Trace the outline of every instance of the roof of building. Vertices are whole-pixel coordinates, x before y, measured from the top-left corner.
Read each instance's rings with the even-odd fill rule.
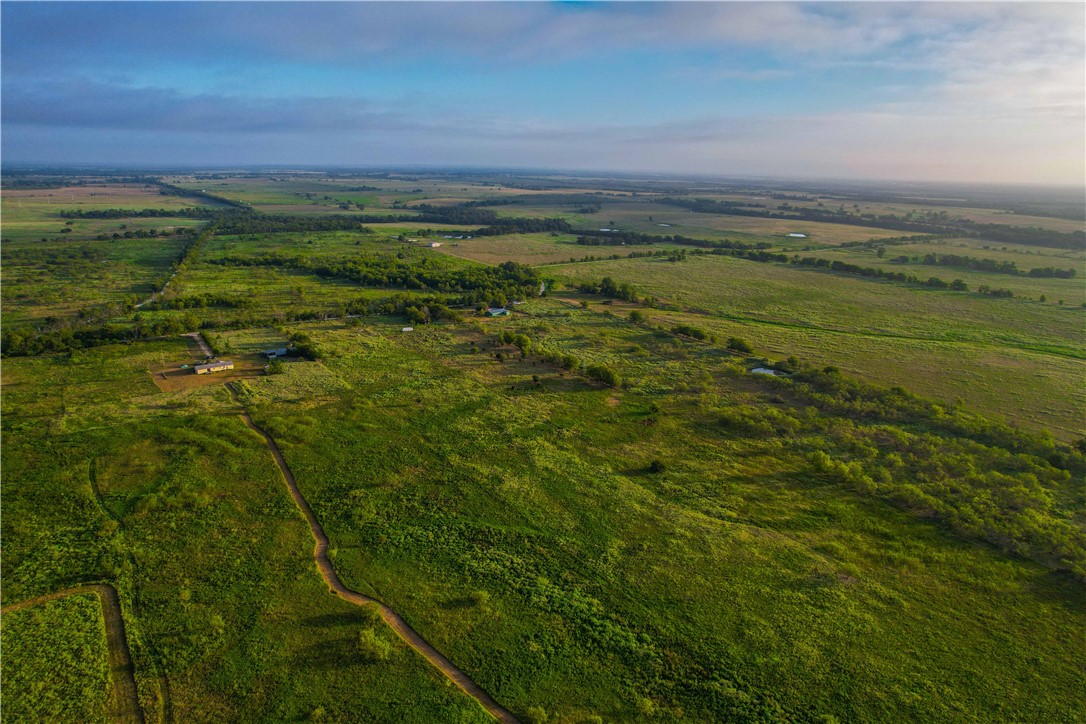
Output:
[[[500,308],[488,308],[486,311],[486,315],[491,316],[497,316],[506,315],[510,314],[509,310],[502,307]]]
[[[233,361],[225,360],[218,360],[220,361],[208,362],[210,363],[195,365],[194,370],[211,370],[227,368],[232,368],[234,364]]]

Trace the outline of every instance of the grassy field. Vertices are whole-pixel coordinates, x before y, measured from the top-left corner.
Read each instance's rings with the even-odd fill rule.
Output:
[[[1081,371],[1083,310],[1015,299],[999,300],[958,293],[906,288],[899,285],[774,264],[763,264],[724,257],[693,257],[680,264],[654,260],[626,260],[548,267],[548,272],[572,282],[610,276],[705,318],[696,324],[717,330],[722,337],[737,336],[752,340],[760,350],[783,357],[793,354],[809,361],[839,366],[872,382],[897,385],[950,402],[960,397],[972,408],[1070,438],[1083,434]]]
[[[98,598],[92,593],[76,594],[4,614],[0,634],[0,644],[3,648],[2,671],[4,683],[3,717],[6,721],[37,722],[73,721],[107,722],[110,675],[107,657],[105,627]]]
[[[183,238],[173,236],[160,238],[68,241],[48,244],[4,242],[2,275],[3,323],[14,326],[33,323],[40,324],[48,318],[73,319],[84,309],[105,304],[119,304],[126,300],[142,300],[150,295],[178,257],[184,244]]]
[[[1035,302],[1043,295],[1049,303],[1057,305],[1060,299],[1070,306],[1081,306],[1086,300],[1086,288],[1080,275],[1084,268],[1081,260],[1066,257],[1033,255],[1018,255],[1003,251],[997,256],[982,249],[978,251],[972,248],[939,244],[910,244],[900,246],[886,247],[885,257],[879,258],[875,249],[843,249],[818,251],[809,255],[832,260],[837,260],[866,267],[880,268],[886,271],[913,275],[920,279],[936,276],[945,280],[962,279],[973,291],[982,286],[1011,290],[1016,297]],[[1034,268],[1074,269],[1077,277],[1067,278],[1018,276],[974,270],[965,268],[911,263],[888,262],[897,256],[923,256],[928,254],[945,254],[1003,261],[1012,261],[1025,273]]]
[[[322,390],[296,395],[294,385],[309,385],[318,365],[298,362],[287,374],[249,384],[258,419],[272,430],[337,546],[335,559],[353,585],[402,609],[413,625],[467,666],[481,684],[517,711],[540,706],[559,721],[578,721],[593,713],[610,720],[640,720],[646,711],[703,720],[727,716],[877,718],[910,716],[981,717],[993,711],[1072,714],[1056,691],[1079,680],[1062,628],[1079,629],[1075,589],[1041,582],[1034,573],[976,546],[955,544],[931,525],[814,482],[803,473],[803,443],[723,438],[698,420],[699,398],[724,406],[748,403],[768,393],[722,374],[721,359],[689,348],[685,360],[658,357],[669,349],[630,325],[600,314],[549,304],[503,323],[615,364],[649,389],[623,393],[593,386],[531,361],[496,363],[483,336],[468,329],[435,329],[408,336],[386,329],[306,325],[327,353],[318,376]],[[988,663],[1009,638],[1032,649],[1045,672],[1003,660],[997,672]],[[1035,606],[1044,607],[1043,629],[1026,636]],[[644,472],[653,457],[664,461],[665,475]],[[1015,682],[1021,679],[1047,682],[1041,690]]]
[[[365,231],[213,235],[197,244],[159,302],[136,309],[119,303],[147,294],[180,253],[180,238],[92,240],[127,220],[107,220],[102,232],[74,224],[65,241],[36,241],[19,224],[49,223],[54,190],[27,193],[14,240],[8,238],[11,193],[4,194],[3,323],[29,332],[46,323],[105,331],[37,356],[6,354],[1,372],[4,606],[95,581],[118,590],[142,709],[148,721],[483,722],[487,713],[396,636],[374,611],[331,595],[314,562],[314,540],[263,437],[244,424],[242,410],[272,435],[329,541],[328,556],[346,586],[388,605],[493,698],[525,722],[766,721],[1084,721],[1086,587],[1082,453],[1084,336],[1081,280],[1039,279],[910,264],[909,273],[1015,289],[1012,300],[925,288],[796,266],[715,255],[569,262],[569,258],[666,250],[660,246],[579,246],[570,233],[529,233],[455,240],[426,235],[410,223],[378,224]],[[503,216],[565,216],[579,226],[754,241],[857,264],[898,268],[869,248],[836,246],[902,232],[691,213],[653,203],[657,191],[707,197],[694,182],[419,174],[345,177],[292,173],[246,177],[171,177],[165,181],[250,203],[259,212],[401,212],[398,201],[443,204],[498,197],[609,192],[596,215],[553,200],[492,207]],[[94,597],[75,595],[4,614],[4,716],[14,721],[102,720],[110,709],[101,609]],[[951,252],[1033,266],[1080,267],[1085,253],[953,239],[886,246],[886,256]],[[573,288],[605,277],[657,298],[651,307]],[[202,377],[185,368],[205,355],[189,332],[199,329],[234,371]],[[139,190],[129,208],[192,202]],[[522,299],[507,317],[484,318],[480,308]],[[120,205],[100,189],[79,188],[86,204]],[[260,350],[290,346],[294,353],[269,367]],[[534,295],[541,277],[561,282],[545,298]]]
[[[13,361],[3,366],[5,401],[19,412],[5,414],[5,604],[48,591],[59,581],[88,576],[106,576],[118,581],[147,719],[164,712],[180,720],[298,720],[312,717],[359,721],[484,721],[484,713],[441,681],[426,664],[364,611],[329,596],[311,561],[312,541],[262,441],[245,428],[222,385],[174,393],[158,392],[146,370],[160,355],[184,356],[188,347],[180,340],[129,347],[99,348],[77,359],[43,358]],[[41,678],[40,660],[5,648],[5,683]],[[374,662],[356,643],[359,632],[369,628],[390,645],[387,658]]]
[[[611,228],[663,236],[677,234],[695,238],[720,239],[726,238],[747,242],[766,242],[784,246],[829,245],[855,241],[901,236],[901,232],[831,223],[697,213],[673,206],[656,203],[649,199],[630,199],[614,200],[605,198],[600,202],[601,210],[592,214],[569,212],[570,206],[546,206],[516,205],[495,207],[499,214],[510,216],[564,217],[576,228]],[[788,233],[807,233],[807,239],[788,239]]]

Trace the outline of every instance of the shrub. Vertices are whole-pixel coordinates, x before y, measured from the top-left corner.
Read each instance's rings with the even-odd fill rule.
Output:
[[[388,660],[391,654],[392,647],[390,643],[385,639],[377,634],[373,628],[367,628],[359,632],[356,642],[356,647],[358,652],[364,660],[371,662],[376,662]]]
[[[747,354],[752,353],[753,349],[749,343],[742,338],[734,337],[730,337],[727,341],[726,345],[729,350]]]

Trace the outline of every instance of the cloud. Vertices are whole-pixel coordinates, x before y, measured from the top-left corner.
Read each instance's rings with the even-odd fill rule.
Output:
[[[382,110],[374,103],[354,98],[316,97],[248,97],[205,94],[188,96],[167,88],[135,88],[80,79],[32,83],[15,82],[5,87],[4,118],[6,124],[43,127],[171,131],[236,134],[254,133],[317,132],[331,133],[346,131],[416,129],[426,125],[399,111]]]
[[[388,163],[471,163],[771,174],[838,175],[1083,181],[1086,113],[1086,7],[1081,4],[877,3],[604,3],[599,4],[473,3],[5,3],[2,30],[4,151],[14,158],[82,153],[193,162]],[[510,86],[479,93],[478,111],[462,100],[491,70],[560,87],[566,76],[546,74],[561,65],[591,75],[604,63],[612,63],[608,104],[599,107],[599,88],[569,90],[566,107],[527,109],[501,99],[521,92]],[[820,104],[830,112],[776,114],[741,102],[786,84],[802,110],[808,80],[820,77],[861,78],[844,102]],[[450,79],[446,94],[414,95],[406,83],[402,96],[355,90],[351,77],[397,77],[404,67],[439,70]],[[649,116],[627,98],[648,85],[693,87],[682,108]],[[266,79],[272,68],[290,68],[296,88],[311,77],[345,78],[344,87],[294,95]],[[747,96],[716,96],[694,85],[693,80],[765,83]],[[191,78],[214,81],[216,92],[182,91]],[[653,58],[625,76],[638,54]]]

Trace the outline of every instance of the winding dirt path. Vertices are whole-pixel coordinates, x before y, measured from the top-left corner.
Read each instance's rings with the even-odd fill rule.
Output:
[[[481,688],[424,639],[398,614],[380,601],[347,588],[340,579],[327,555],[329,540],[312,509],[300,491],[293,475],[272,436],[254,423],[248,412],[243,409],[241,416],[248,427],[263,437],[282,474],[293,500],[305,518],[315,541],[314,556],[318,570],[333,592],[345,600],[358,605],[375,605],[386,623],[412,648],[424,657],[446,677],[477,702],[498,721],[511,724],[519,724],[512,713],[502,707]],[[235,400],[240,403],[233,389],[228,387]]]
[[[186,333],[179,336],[192,338],[198,345],[204,354],[209,357],[214,356],[212,351],[205,342],[202,336],[197,331],[192,333]]]
[[[119,598],[115,588],[110,584],[98,583],[67,589],[5,606],[0,611],[0,615],[71,595],[85,593],[95,593],[100,600],[106,629],[108,657],[113,692],[112,703],[115,708],[112,713],[119,721],[144,723],[145,719],[139,700],[134,668],[127,641]]]

